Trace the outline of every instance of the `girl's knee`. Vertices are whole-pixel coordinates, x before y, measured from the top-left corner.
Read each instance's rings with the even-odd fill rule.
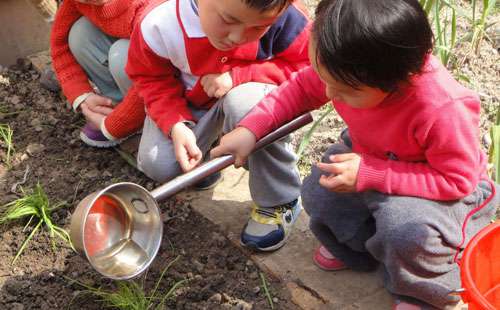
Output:
[[[84,17],[82,17],[76,21],[71,28],[68,37],[68,44],[71,51],[74,56],[78,59],[83,56],[86,50],[88,50],[90,39],[94,34],[95,30],[94,31],[95,26],[87,19]]]
[[[127,60],[128,50],[129,44],[129,40],[124,39],[120,39],[113,43],[110,48],[108,55],[109,68],[110,72],[115,80],[120,81],[129,79],[125,71],[125,68]]]

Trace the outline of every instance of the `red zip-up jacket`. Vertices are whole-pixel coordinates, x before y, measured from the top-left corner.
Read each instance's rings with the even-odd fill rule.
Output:
[[[201,28],[196,3],[192,0],[160,1],[146,10],[144,17],[132,34],[126,71],[137,87],[145,102],[147,113],[164,133],[168,136],[171,128],[176,122],[194,120],[187,106],[188,102],[198,107],[209,109],[216,99],[209,98],[201,86],[200,78],[207,74],[231,72],[234,86],[247,82],[257,82],[270,83],[278,85],[289,78],[291,74],[309,64],[307,49],[310,26],[310,21],[300,3],[290,5],[259,41],[251,42],[228,51],[219,51],[212,46]]]

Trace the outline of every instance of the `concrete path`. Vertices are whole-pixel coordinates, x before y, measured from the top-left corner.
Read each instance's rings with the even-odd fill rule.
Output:
[[[346,270],[337,272],[325,272],[316,267],[312,261],[312,254],[318,243],[308,228],[308,217],[306,213],[302,212],[286,245],[281,249],[272,253],[261,254],[249,253],[254,261],[262,268],[282,280],[287,286],[292,294],[294,303],[303,309],[349,309],[382,310],[391,309],[392,299],[383,286],[380,278],[377,273],[359,273]],[[220,227],[231,241],[239,245],[239,234],[248,217],[251,201],[247,184],[249,175],[242,169],[227,168],[224,172],[224,179],[214,190],[199,192],[188,191],[179,195],[183,198],[192,202],[192,208]]]

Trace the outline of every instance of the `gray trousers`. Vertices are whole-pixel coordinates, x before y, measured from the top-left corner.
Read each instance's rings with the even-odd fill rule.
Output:
[[[297,198],[300,194],[300,177],[295,165],[296,161],[296,156],[288,142],[288,137],[268,146],[249,156],[246,167],[249,171],[249,186],[253,201],[260,206],[267,207],[287,203]],[[221,134],[231,131],[246,114],[268,93],[276,87],[272,85],[252,82],[240,85],[232,89],[209,110],[201,110],[190,107],[197,122],[193,129],[193,131],[197,139],[197,145],[205,156]],[[166,182],[182,173],[181,169],[176,160],[171,139],[165,136],[162,132],[150,118],[146,116],[138,156],[138,167],[149,177],[159,182]]]
[[[373,270],[381,262],[386,288],[393,294],[414,298],[441,309],[458,302],[458,297],[449,295],[451,291],[461,287],[459,266],[453,260],[462,239],[462,227],[466,215],[489,197],[492,192],[490,183],[485,181],[480,182],[475,191],[463,199],[456,201],[435,201],[413,197],[388,195],[372,191],[346,194],[330,192],[318,184],[322,172],[314,166],[311,173],[304,181],[302,192],[303,205],[310,217],[310,228],[319,241],[334,255],[354,270]],[[470,240],[479,230],[489,224],[500,202],[498,193],[487,205],[469,219],[466,229],[466,243]],[[323,162],[329,162],[328,157],[333,154],[353,152],[345,144],[335,144],[328,149],[323,158]]]
[[[97,87],[103,96],[110,98],[116,103],[120,102],[131,86],[131,82],[125,71],[129,45],[129,40],[125,39],[118,39],[105,34],[85,17],[81,17],[72,25],[69,35],[68,42],[70,50],[77,61],[84,70],[89,78]]]

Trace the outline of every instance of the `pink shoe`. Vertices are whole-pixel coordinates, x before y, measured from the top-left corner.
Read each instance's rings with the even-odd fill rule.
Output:
[[[346,269],[348,268],[342,261],[334,257],[324,246],[320,246],[320,247],[316,249],[315,254],[314,252],[313,260],[318,267],[323,270],[328,271],[336,271]]]
[[[422,310],[422,307],[421,307],[417,305],[406,302],[400,300],[396,300],[394,304],[392,309],[395,310]]]

